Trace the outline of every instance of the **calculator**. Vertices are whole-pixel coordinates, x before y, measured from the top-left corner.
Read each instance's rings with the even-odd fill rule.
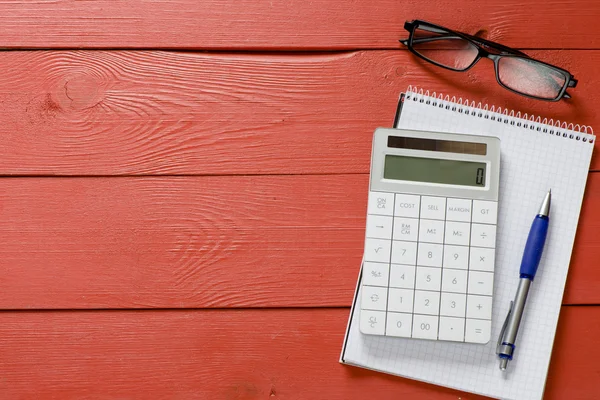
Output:
[[[372,152],[361,288],[359,326],[363,334],[408,338],[485,344],[490,341],[491,327],[500,162],[500,141],[497,137],[379,128],[374,133]]]

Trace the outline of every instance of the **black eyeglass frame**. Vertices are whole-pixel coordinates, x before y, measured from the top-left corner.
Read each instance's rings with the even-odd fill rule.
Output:
[[[575,88],[578,82],[571,73],[566,70],[533,58],[520,51],[495,42],[464,33],[452,30],[445,27],[421,20],[405,21],[404,27],[409,33],[408,39],[400,40],[400,43],[407,46],[409,51],[420,58],[437,66],[453,71],[460,72],[464,72],[470,69],[482,58],[489,58],[494,64],[495,74],[498,84],[504,88],[514,93],[530,98],[547,101],[555,102],[564,98],[568,99],[572,97],[566,91],[568,87]],[[498,61],[504,57],[512,57],[530,60],[543,65],[561,74],[565,77],[565,82],[555,98],[550,99],[531,95],[517,91],[509,87],[502,82],[499,76]],[[413,48],[414,32],[418,27],[431,28],[454,35],[467,41],[477,48],[478,54],[472,63],[464,69],[456,69],[439,63],[426,57]],[[492,53],[485,48],[494,49],[498,53]],[[434,37],[429,40],[440,40],[440,37]]]

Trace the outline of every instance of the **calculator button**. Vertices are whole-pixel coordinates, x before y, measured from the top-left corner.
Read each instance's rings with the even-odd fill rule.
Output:
[[[444,245],[443,258],[444,259],[443,264],[443,268],[462,269],[468,269],[469,265],[469,247],[461,246],[448,245]]]
[[[466,315],[468,318],[487,319],[491,319],[492,313],[492,296],[467,295],[467,311]]]
[[[387,302],[387,288],[367,286],[363,286],[361,304],[361,309],[374,310],[378,310],[385,311]]]
[[[394,287],[402,288],[413,289],[415,284],[415,277],[416,267],[407,265],[400,265],[392,264],[390,269],[390,273],[389,286]],[[386,283],[387,286],[387,280]]]
[[[444,221],[422,219],[421,218],[419,228],[419,242],[439,243],[443,243],[444,235]]]
[[[368,207],[368,214],[372,214],[392,216],[394,209],[394,193],[378,192],[369,192]]]
[[[491,272],[469,271],[468,286],[468,293],[471,294],[484,295],[491,296],[493,291],[493,273]]]
[[[467,289],[467,270],[448,269],[444,268],[442,275],[442,291],[447,292],[466,293]]]
[[[470,223],[460,222],[455,222],[449,221],[446,222],[444,243],[448,244],[457,245],[462,245],[469,246],[470,227]]]
[[[387,310],[389,311],[411,313],[413,312],[413,306],[414,290],[410,289],[401,289],[391,288],[389,289]]]
[[[388,216],[372,215],[367,215],[366,232],[366,237],[373,238],[387,239],[391,239],[392,235],[392,224],[393,218]]]
[[[472,222],[477,223],[496,224],[497,218],[497,207],[498,203],[494,201],[473,200],[473,213]]]
[[[386,263],[390,263],[390,252],[392,245],[392,240],[377,239],[367,238],[365,241],[365,261],[372,261]]]
[[[392,241],[392,254],[391,259],[392,263],[397,264],[414,265],[416,264],[417,242],[396,241]]]
[[[363,334],[384,335],[385,329],[386,313],[382,311],[360,310],[360,330]]]
[[[418,218],[419,216],[420,196],[416,195],[396,194],[395,201],[395,206],[394,215],[404,217]]]
[[[443,245],[438,244],[422,243],[418,243],[418,260],[417,264],[421,266],[425,266],[442,267],[442,261]]]
[[[467,222],[471,222],[471,211],[472,207],[471,200],[466,199],[462,199],[448,198],[446,208],[446,220],[451,221]]]
[[[480,247],[494,248],[496,240],[496,225],[472,224],[471,229],[471,246]]]
[[[440,310],[440,315],[465,318],[466,303],[467,294],[451,293],[441,293]]]
[[[429,339],[436,340],[438,336],[438,316],[414,315],[413,322],[412,337],[420,339]]]
[[[421,196],[420,218],[444,220],[445,218],[445,214],[446,198],[441,197]]]
[[[444,340],[462,342],[464,341],[464,336],[465,320],[462,318],[444,317],[440,317],[439,326],[439,340]]]
[[[389,263],[390,259],[390,255],[391,241],[389,240],[367,238],[365,242],[365,246],[364,257],[365,261],[369,261]]]
[[[491,320],[467,319],[465,329],[465,341],[475,343],[485,344],[489,342],[491,333]]]
[[[393,240],[417,241],[419,225],[418,219],[407,218],[401,217],[394,217],[393,234]]]
[[[486,248],[472,247],[470,250],[470,256],[469,269],[472,270],[494,272],[495,253],[495,249],[491,248]]]
[[[389,264],[384,263],[364,262],[363,269],[363,284],[370,286],[377,286],[388,287],[388,280]]]
[[[441,282],[441,268],[429,267],[417,267],[415,285],[415,289],[438,291],[440,290]]]
[[[415,290],[414,307],[414,313],[417,314],[438,315],[439,309],[440,293],[432,291],[425,291]]]
[[[412,314],[402,313],[388,312],[387,317],[386,336],[405,337],[411,337],[412,326],[412,322],[413,318]]]

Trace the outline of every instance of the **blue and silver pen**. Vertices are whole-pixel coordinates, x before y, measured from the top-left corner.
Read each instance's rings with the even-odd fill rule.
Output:
[[[525,247],[520,269],[520,279],[514,301],[510,305],[509,311],[499,336],[496,351],[500,359],[500,370],[506,370],[509,361],[512,360],[515,347],[516,338],[523,313],[530,286],[535,276],[542,254],[547,234],[549,222],[549,214],[551,202],[551,190],[546,195],[537,216],[534,218]]]

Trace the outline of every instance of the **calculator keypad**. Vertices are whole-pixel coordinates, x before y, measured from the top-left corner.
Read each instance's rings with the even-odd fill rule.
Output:
[[[369,195],[361,299],[360,328],[363,333],[388,336],[476,343],[488,343],[491,332],[492,301],[497,215],[497,202],[434,196],[424,196],[371,191]]]

